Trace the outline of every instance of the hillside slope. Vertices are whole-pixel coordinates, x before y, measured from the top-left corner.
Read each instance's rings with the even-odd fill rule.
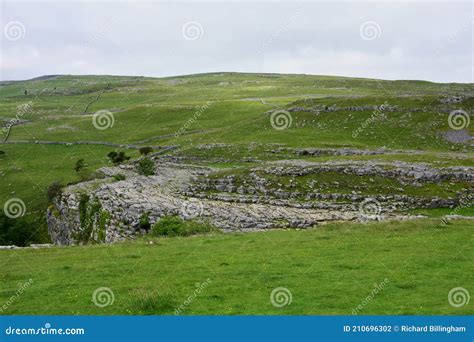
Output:
[[[0,202],[4,204],[19,200],[23,214],[43,217],[47,206],[46,189],[55,180],[63,185],[97,177],[92,173],[100,167],[110,165],[107,155],[110,151],[121,150],[133,158],[138,157],[139,146],[152,146],[157,158],[222,169],[222,174],[213,178],[228,177],[247,184],[256,167],[270,161],[293,161],[297,165],[328,163],[334,164],[328,172],[313,174],[297,180],[282,174],[279,179],[269,177],[270,192],[296,192],[308,197],[308,193],[368,196],[402,195],[456,201],[443,207],[453,207],[461,194],[470,192],[473,161],[473,127],[470,121],[473,103],[473,84],[439,84],[422,81],[391,81],[325,76],[229,73],[212,73],[163,78],[103,76],[49,76],[21,82],[3,82],[0,86],[0,118],[4,123],[0,160]],[[408,184],[402,179],[334,172],[335,163],[385,164],[389,168],[421,170],[435,170],[430,172],[459,172],[468,178],[447,176],[446,180]],[[191,186],[190,195],[213,197],[216,189]],[[74,164],[81,158],[87,166],[82,173],[74,172]],[[218,192],[229,192],[221,187]],[[458,171],[447,170],[456,166]]]
[[[87,145],[73,146],[49,146],[32,144],[37,140],[61,142],[90,141],[108,142],[117,144],[138,143],[167,146],[180,145],[180,154],[196,155],[197,144],[231,143],[235,145],[226,149],[229,160],[242,156],[267,157],[257,149],[246,151],[251,143],[273,144],[278,143],[290,147],[336,147],[414,149],[435,152],[455,150],[472,153],[472,143],[453,144],[443,139],[442,134],[450,130],[448,119],[449,111],[454,109],[473,110],[472,84],[438,84],[420,81],[389,81],[322,76],[262,74],[216,73],[164,78],[94,76],[58,76],[0,86],[0,117],[6,125],[20,114],[20,120],[25,122],[12,128],[8,141],[13,144],[0,147],[6,152],[1,164],[3,176],[1,188],[3,202],[13,190],[33,206],[39,203],[31,195],[30,187],[34,186],[41,190],[51,181],[60,178],[69,181],[75,177],[69,168],[78,156],[86,156],[92,168],[106,163],[103,147]],[[273,130],[267,110],[290,108],[337,106],[340,110],[320,113],[317,117],[309,111],[292,111],[292,126],[284,130]],[[391,106],[400,106],[398,110],[372,123],[354,138],[353,133],[374,113],[371,108],[355,112],[347,109],[352,106],[379,106],[386,103]],[[110,110],[114,117],[114,126],[100,131],[93,126],[92,117],[99,110]],[[442,104],[442,100],[452,96],[464,96],[462,103]],[[220,149],[209,149],[206,154],[221,154]],[[473,129],[471,125],[465,128],[472,137]],[[448,155],[439,157],[458,160],[459,156],[452,158]],[[46,165],[47,171],[37,171]],[[184,129],[185,134],[174,135]]]

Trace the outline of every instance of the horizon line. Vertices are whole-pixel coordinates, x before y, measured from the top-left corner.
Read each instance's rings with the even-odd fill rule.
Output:
[[[356,76],[346,76],[340,75],[320,74],[298,73],[259,72],[234,71],[215,71],[211,72],[202,72],[187,74],[181,74],[165,76],[128,75],[112,74],[45,74],[27,79],[10,79],[0,80],[0,82],[16,82],[39,81],[45,77],[74,76],[91,77],[98,76],[121,77],[137,77],[157,79],[161,79],[177,77],[186,77],[210,74],[249,74],[272,75],[301,76],[318,76],[339,78],[360,79],[379,81],[398,82],[402,81],[423,82],[438,84],[473,84],[473,82],[440,82],[421,79],[387,79]]]

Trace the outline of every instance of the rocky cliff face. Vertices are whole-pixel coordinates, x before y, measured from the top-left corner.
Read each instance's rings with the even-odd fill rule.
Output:
[[[332,221],[377,220],[408,217],[395,214],[396,209],[411,207],[453,207],[457,202],[453,199],[419,199],[406,196],[391,196],[371,198],[355,195],[329,194],[306,194],[305,201],[292,200],[302,194],[283,193],[265,189],[265,181],[255,177],[255,186],[237,187],[228,179],[212,179],[213,170],[205,168],[160,161],[155,176],[146,177],[135,174],[132,165],[101,169],[107,178],[67,187],[48,210],[47,215],[50,236],[56,244],[65,245],[92,242],[112,242],[125,240],[146,233],[148,228],[165,215],[178,215],[187,220],[192,219],[207,221],[225,231],[248,231],[290,227],[305,228]],[[329,168],[345,173],[377,174],[409,180],[414,175],[417,181],[460,178],[472,180],[472,174],[458,169],[446,170],[444,174],[425,169],[405,170],[362,165],[353,164],[348,166],[334,165],[269,165],[264,171],[274,175],[316,172]],[[126,180],[113,181],[112,175],[123,174]],[[256,191],[256,186],[264,189],[263,194]],[[144,217],[149,224],[143,225]]]
[[[239,203],[189,197],[184,195],[183,188],[192,177],[210,172],[204,169],[195,169],[174,165],[161,165],[156,176],[145,177],[129,173],[127,180],[111,183],[106,181],[102,184],[98,181],[76,185],[66,188],[60,197],[56,199],[55,205],[48,210],[47,216],[50,236],[56,244],[66,245],[92,241],[103,242],[111,242],[124,240],[147,232],[140,225],[140,220],[145,214],[152,225],[165,215],[178,215],[185,219],[206,220],[225,231],[239,231],[289,227],[306,227],[333,220],[356,220],[359,213],[355,210],[349,211],[321,210],[297,208],[259,203]],[[108,172],[120,172],[120,169],[114,170]]]

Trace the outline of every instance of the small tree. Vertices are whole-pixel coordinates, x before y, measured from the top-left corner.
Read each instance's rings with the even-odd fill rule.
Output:
[[[145,156],[152,152],[153,152],[153,148],[148,146],[146,147],[141,147],[139,150],[139,151],[141,155],[145,155]]]
[[[85,168],[86,164],[85,165],[84,159],[80,159],[78,160],[77,160],[75,164],[74,169],[76,172],[77,173],[78,173]]]
[[[137,172],[141,175],[149,176],[155,174],[155,165],[153,161],[149,158],[146,157],[139,161],[137,168]]]

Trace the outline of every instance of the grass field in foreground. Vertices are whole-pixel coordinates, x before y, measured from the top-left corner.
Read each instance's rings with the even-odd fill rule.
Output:
[[[374,284],[385,282],[385,286],[359,310],[358,314],[438,314],[459,315],[474,314],[473,302],[456,309],[448,303],[448,293],[452,288],[463,287],[473,293],[474,278],[472,272],[474,251],[472,221],[456,221],[442,227],[439,219],[413,221],[363,224],[337,223],[310,230],[292,230],[239,234],[222,234],[182,238],[143,239],[122,244],[83,246],[60,248],[0,251],[0,304],[9,304],[2,314],[171,314],[182,304],[181,314],[335,314],[350,315],[353,309],[364,302],[374,289]],[[284,287],[291,292],[292,302],[280,309],[270,303],[270,294],[276,287]],[[92,303],[93,292],[100,287],[110,288],[114,296],[114,304],[101,308]],[[17,292],[30,278],[32,282],[21,294]],[[203,291],[194,296],[198,284]]]

